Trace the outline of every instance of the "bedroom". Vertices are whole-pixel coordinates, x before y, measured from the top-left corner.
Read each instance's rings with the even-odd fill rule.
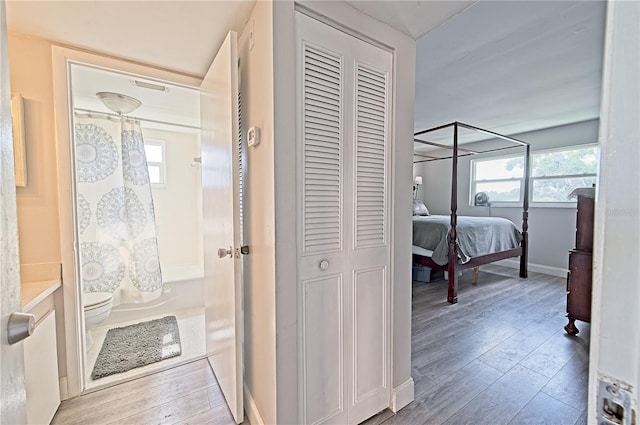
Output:
[[[391,422],[418,418],[429,423],[464,421],[473,417],[493,422],[498,415],[518,423],[534,412],[547,423],[586,423],[589,324],[577,322],[582,333],[576,338],[565,337],[565,290],[569,252],[575,245],[576,203],[565,196],[541,200],[539,160],[582,154],[581,160],[589,162],[579,177],[563,168],[561,173],[572,177],[553,176],[553,180],[586,187],[596,181],[596,147],[598,136],[605,4],[596,2],[479,2],[417,41],[416,100],[415,133],[456,121],[514,137],[530,144],[533,162],[533,197],[528,209],[528,279],[518,279],[519,257],[480,267],[480,273],[467,271],[459,277],[460,295],[457,306],[447,304],[447,281],[414,282],[412,366],[418,404],[401,413]],[[506,149],[512,145],[461,127],[457,180],[457,203],[458,225],[462,216],[505,217],[523,229],[524,148]],[[451,155],[451,150],[414,141],[414,198],[423,201],[431,214],[444,215],[447,222],[451,211],[451,159],[433,160]],[[446,135],[441,131],[415,137],[447,146],[453,145],[451,127]],[[476,207],[473,197],[480,191],[490,192],[489,203]],[[503,402],[493,409],[485,407],[497,392]],[[509,397],[504,389],[508,384],[519,386]],[[444,403],[454,391],[459,395],[454,402]],[[440,385],[448,389],[437,393],[432,390]],[[490,153],[471,155],[466,149]],[[514,167],[513,156],[520,158]]]

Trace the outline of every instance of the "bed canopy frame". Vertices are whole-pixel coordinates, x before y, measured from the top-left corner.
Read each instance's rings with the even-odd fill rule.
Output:
[[[528,246],[528,218],[529,196],[530,158],[530,145],[523,141],[491,131],[459,122],[454,122],[414,133],[414,142],[451,150],[451,154],[444,156],[438,156],[423,154],[413,155],[426,158],[413,163],[427,162],[448,159],[452,159],[451,208],[451,228],[449,233],[448,264],[443,266],[435,263],[428,257],[414,254],[414,262],[439,270],[446,270],[448,274],[448,288],[447,301],[452,304],[457,302],[458,278],[458,272],[470,268],[476,269],[478,266],[513,257],[520,257],[520,268],[519,275],[522,279],[527,277]],[[456,254],[458,191],[458,158],[460,157],[511,149],[518,147],[525,147],[522,228],[522,240],[519,247],[499,252],[472,258],[466,264],[460,264]],[[463,128],[504,140],[513,144],[512,146],[496,148],[481,151],[474,149],[469,149],[459,146],[459,128]],[[442,130],[453,126],[453,145],[451,146],[420,139],[418,137]]]

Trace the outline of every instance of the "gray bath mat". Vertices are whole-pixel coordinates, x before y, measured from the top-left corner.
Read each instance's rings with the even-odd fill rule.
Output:
[[[107,376],[126,371],[180,355],[181,351],[180,339],[177,321],[175,316],[168,316],[163,318],[118,328],[113,328],[108,331],[92,372],[91,378],[95,380]]]

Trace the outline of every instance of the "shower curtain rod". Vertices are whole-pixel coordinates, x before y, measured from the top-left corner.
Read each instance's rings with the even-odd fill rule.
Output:
[[[128,115],[124,115],[125,118],[159,124],[163,124],[180,127],[198,130],[202,129],[200,127],[182,124],[169,122],[150,119],[132,116]],[[120,118],[120,115],[116,114],[97,111],[81,108],[74,108],[74,111],[78,111],[83,112],[90,114],[99,114],[105,116],[115,117]]]

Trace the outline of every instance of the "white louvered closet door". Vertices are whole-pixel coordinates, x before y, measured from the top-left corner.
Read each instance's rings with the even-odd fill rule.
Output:
[[[390,405],[390,312],[389,179],[390,90],[392,63],[391,53],[301,14],[296,14],[299,115],[297,119],[298,203],[298,256],[301,387],[300,400],[301,424],[357,424]]]

